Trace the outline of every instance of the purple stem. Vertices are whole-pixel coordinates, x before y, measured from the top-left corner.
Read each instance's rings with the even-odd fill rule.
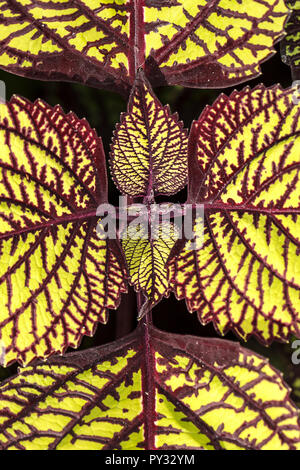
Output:
[[[145,315],[141,321],[141,325],[143,338],[143,351],[144,359],[142,363],[142,377],[143,405],[145,429],[145,446],[146,450],[151,450],[155,449],[155,422],[156,418],[155,403],[155,380],[154,376],[155,366],[155,362],[154,353],[152,348],[150,330],[152,323],[152,312],[150,309]],[[137,300],[138,310],[140,310],[145,300],[145,299],[142,293],[137,293]]]

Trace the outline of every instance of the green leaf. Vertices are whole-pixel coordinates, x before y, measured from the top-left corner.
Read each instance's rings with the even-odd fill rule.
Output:
[[[119,341],[90,350],[73,353],[50,359],[47,365],[41,364],[21,369],[18,375],[2,383],[0,390],[0,449],[108,450],[169,449],[219,449],[288,450],[300,448],[300,432],[298,412],[289,399],[289,391],[278,372],[270,366],[266,360],[234,343],[217,339],[202,339],[189,336],[172,335],[141,325],[135,332]]]

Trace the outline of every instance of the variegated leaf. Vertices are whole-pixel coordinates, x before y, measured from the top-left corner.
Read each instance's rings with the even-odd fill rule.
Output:
[[[134,333],[119,341],[90,350],[51,359],[47,365],[41,364],[21,369],[18,375],[2,383],[0,387],[0,449],[61,450],[155,450],[187,449],[210,450],[291,450],[300,448],[300,432],[298,412],[289,399],[289,391],[278,372],[270,366],[266,360],[234,343],[216,339],[205,339],[164,333],[153,328],[144,332],[142,324]]]
[[[189,141],[190,163],[189,202],[203,202],[205,211],[204,242],[201,250],[190,250],[190,242],[174,248],[169,274],[177,299],[185,298],[190,311],[197,311],[200,321],[205,324],[212,321],[221,335],[232,329],[245,340],[253,333],[263,342],[268,343],[275,339],[287,339],[290,333],[300,334],[300,158],[300,104],[294,104],[294,87],[283,91],[280,87],[266,88],[259,86],[252,90],[247,88],[240,92],[235,92],[229,97],[221,95],[214,105],[205,109],[198,121],[194,123]]]
[[[175,243],[178,238],[178,234],[175,226],[169,222],[155,224],[151,227],[146,223],[136,223],[129,225],[127,229],[122,233],[122,246],[128,266],[130,281],[137,291],[143,293],[147,300],[144,308],[153,306],[159,302],[163,296],[169,295],[169,288],[168,275],[166,267],[166,262]],[[142,309],[139,315],[143,313],[145,309]]]
[[[20,97],[13,97],[9,104],[0,104],[0,334],[1,358],[3,363],[8,364],[15,360],[26,363],[37,357],[45,358],[54,352],[62,352],[69,346],[76,347],[84,334],[92,335],[98,321],[107,322],[107,308],[114,308],[118,305],[121,292],[125,291],[124,277],[125,273],[117,243],[99,238],[96,231],[97,223],[96,211],[98,204],[107,200],[107,189],[105,160],[101,141],[85,120],[80,120],[72,113],[65,115],[59,106],[53,108],[39,100],[33,104]]]
[[[121,122],[117,127],[111,148],[111,166],[113,179],[121,192],[131,196],[143,196],[150,197],[155,194],[171,195],[177,192],[187,184],[187,132],[183,129],[182,122],[178,122],[177,114],[172,116],[168,106],[163,107],[154,94],[142,71],[140,70],[130,96],[127,113],[121,115]]]
[[[291,67],[292,71],[293,80],[300,80],[300,4],[299,0],[287,0],[286,4],[291,10],[291,15],[286,25],[286,32],[287,34],[284,38],[281,43],[281,53],[283,62]]]
[[[103,0],[61,0],[55,2],[48,0],[0,0],[0,66],[13,73],[40,79],[76,81],[106,88],[112,88],[127,94],[134,80],[137,68],[144,65],[153,84],[175,84],[200,87],[222,87],[235,84],[257,76],[260,70],[259,64],[274,53],[273,44],[281,38],[288,12],[284,0],[125,0],[112,0],[108,2]]]

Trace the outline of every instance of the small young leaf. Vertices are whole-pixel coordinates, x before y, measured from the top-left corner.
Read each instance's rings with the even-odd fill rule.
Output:
[[[281,47],[281,54],[283,62],[290,66],[292,71],[293,80],[300,80],[300,5],[299,0],[287,0],[286,4],[292,11],[286,26],[286,32],[287,34],[282,41],[280,45]]]
[[[92,334],[98,321],[107,322],[107,308],[116,308],[121,294],[125,289],[124,278],[125,274],[117,242],[100,239],[96,231],[97,223],[96,211],[98,204],[107,200],[107,186],[104,154],[101,141],[85,120],[80,120],[72,113],[65,115],[59,106],[53,108],[39,100],[33,104],[20,97],[13,97],[9,104],[0,104],[0,257],[0,332],[1,360],[5,365],[15,360],[26,363],[37,357],[44,358],[55,352],[62,352],[69,346],[77,347],[83,334]]]
[[[149,225],[140,224],[129,226],[126,231],[122,236],[122,246],[128,266],[130,281],[134,286],[137,291],[142,291],[148,301],[149,308],[160,301],[162,297],[168,295],[169,287],[168,275],[166,267],[166,263],[173,247],[178,237],[176,229],[173,224],[164,222],[154,226],[151,233]]]
[[[0,66],[4,69],[17,74],[39,79],[76,81],[94,86],[115,89],[125,94],[130,92],[138,67],[145,66],[147,74],[153,85],[170,84],[207,88],[224,87],[242,82],[260,74],[259,64],[274,53],[273,44],[281,38],[288,12],[284,0],[154,0],[124,0],[98,1],[84,0],[78,1],[62,0],[58,2],[29,0],[3,0],[0,5]]]
[[[190,202],[203,202],[205,211],[204,238],[203,248],[197,251],[191,250],[189,242],[182,246],[182,240],[174,249],[170,265],[171,285],[179,299],[185,298],[190,311],[198,311],[199,320],[204,324],[213,321],[217,330],[222,334],[232,329],[245,340],[253,333],[263,342],[268,343],[275,339],[287,339],[290,334],[300,335],[300,286],[299,282],[300,266],[300,159],[300,106],[293,103],[295,88],[283,90],[279,87],[269,89],[259,86],[253,90],[247,88],[228,97],[221,95],[212,107],[207,107],[192,128],[189,144],[190,181],[189,194]]]
[[[107,450],[201,449],[210,450],[285,450],[300,449],[300,432],[298,412],[289,399],[289,390],[283,382],[280,374],[268,364],[267,360],[243,348],[239,344],[217,339],[206,339],[164,333],[153,328],[145,336],[141,325],[134,333],[119,341],[93,349],[50,359],[47,365],[41,364],[21,369],[18,375],[2,383],[0,390],[0,449]]]
[[[168,106],[163,107],[154,94],[149,84],[140,70],[130,96],[127,113],[121,115],[121,121],[116,130],[111,149],[111,166],[113,179],[121,192],[131,196],[149,196],[154,193],[168,195],[174,194],[183,188],[187,182],[187,133],[183,128],[182,123],[178,121],[177,115],[171,115]]]

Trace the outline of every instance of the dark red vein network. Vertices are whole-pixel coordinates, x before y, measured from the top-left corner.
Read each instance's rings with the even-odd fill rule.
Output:
[[[276,370],[269,366],[266,360],[242,348],[238,344],[220,340],[167,334],[147,326],[147,322],[142,322],[135,332],[115,343],[50,359],[46,368],[43,363],[21,370],[18,376],[4,381],[0,388],[0,403],[6,402],[7,406],[1,408],[0,445],[2,449],[15,449],[38,448],[43,441],[44,449],[55,450],[72,448],[81,449],[88,448],[97,450],[142,449],[150,450],[201,449],[219,450],[229,448],[253,450],[272,448],[294,449],[299,447],[299,425],[297,412],[289,398],[289,391]],[[39,420],[55,419],[56,426],[39,430]],[[268,385],[269,395],[267,399],[260,399],[260,388],[263,383]],[[224,417],[226,412],[234,412],[230,425]],[[244,371],[240,379],[233,374],[236,369]],[[16,411],[9,411],[12,404],[18,404]],[[276,419],[272,418],[272,411],[276,408],[277,412]],[[213,382],[214,386],[213,398],[209,391]],[[19,433],[13,433],[15,426],[19,426]],[[69,406],[76,401],[77,410]],[[261,432],[259,436],[255,431],[259,425]]]
[[[56,352],[63,352],[71,345],[76,347],[84,334],[93,335],[98,321],[107,322],[107,309],[114,309],[119,305],[121,293],[126,291],[126,270],[118,241],[99,238],[97,210],[99,204],[107,202],[107,182],[105,157],[101,140],[84,119],[79,119],[72,113],[66,115],[59,106],[52,108],[41,100],[31,103],[26,99],[14,96],[9,103],[1,105],[0,126],[0,137],[2,144],[2,153],[0,159],[0,250],[2,265],[0,276],[1,305],[0,330],[3,363],[8,364],[16,360],[26,364],[37,357],[44,358]]]
[[[236,3],[233,9],[219,0],[196,2],[189,0],[179,0],[175,4],[170,0],[127,0],[121,4],[114,2],[91,6],[80,0],[55,3],[32,0],[24,4],[19,0],[7,0],[0,7],[0,22],[3,26],[4,37],[0,42],[0,66],[10,72],[38,79],[74,81],[97,87],[112,89],[128,96],[139,67],[144,67],[147,75],[153,85],[177,85],[206,88],[217,88],[230,86],[256,77],[260,72],[259,64],[274,53],[273,44],[281,39],[288,11],[283,0],[252,0],[249,9],[246,0]],[[18,42],[21,36],[25,36],[23,43]]]

